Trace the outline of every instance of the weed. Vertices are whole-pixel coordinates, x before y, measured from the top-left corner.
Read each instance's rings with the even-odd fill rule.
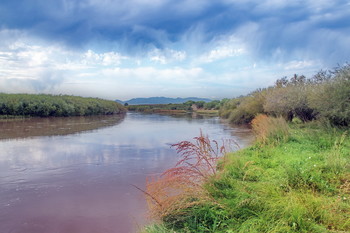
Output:
[[[333,173],[338,174],[342,173],[347,166],[347,162],[345,158],[342,155],[343,148],[345,140],[347,136],[347,131],[345,131],[340,137],[335,140],[333,147],[329,153],[326,159],[326,166],[330,169],[331,169]]]
[[[218,142],[209,138],[201,133],[199,137],[194,138],[195,143],[188,141],[183,141],[171,146],[176,148],[177,153],[181,155],[181,159],[177,163],[174,168],[169,169],[163,173],[161,177],[150,177],[147,181],[146,191],[145,191],[151,215],[152,216],[157,219],[163,219],[172,214],[181,215],[181,212],[192,206],[208,202],[214,202],[202,184],[217,173],[217,163],[219,159],[225,160],[225,155],[230,147],[228,141],[224,142],[220,147]]]
[[[275,143],[284,142],[288,140],[290,134],[289,131],[289,127],[287,123],[284,118],[280,117],[276,118],[267,116],[262,114],[259,114],[253,119],[251,124],[254,132],[255,132],[257,139],[258,142],[264,144]]]

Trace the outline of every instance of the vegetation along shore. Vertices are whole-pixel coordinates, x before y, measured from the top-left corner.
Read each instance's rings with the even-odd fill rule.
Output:
[[[63,95],[51,95],[41,94],[37,95],[33,94],[8,94],[0,93],[0,118],[26,117],[30,116],[45,117],[87,116],[94,115],[104,115],[125,113],[126,109],[122,105],[113,101],[94,98],[87,98],[75,96]]]
[[[149,177],[145,192],[149,205],[151,217],[155,220],[154,224],[146,227],[144,231],[149,233],[170,232],[321,232],[350,232],[350,142],[349,135],[350,113],[350,66],[346,65],[330,71],[321,71],[311,78],[295,75],[291,79],[285,78],[277,80],[275,86],[258,90],[248,95],[226,101],[220,109],[220,115],[233,123],[250,123],[256,135],[256,142],[249,147],[235,152],[226,153],[229,143],[220,144],[201,134],[192,142],[183,141],[173,146],[182,157],[174,168],[167,170],[161,177]]]
[[[134,105],[128,105],[126,106],[129,111],[133,111],[147,113],[181,113],[196,112],[202,114],[210,114],[217,115],[221,105],[227,101],[229,100],[227,99],[223,99],[225,100],[214,100],[209,102],[201,101],[187,101],[183,103],[175,104],[172,103],[168,104],[156,104]]]

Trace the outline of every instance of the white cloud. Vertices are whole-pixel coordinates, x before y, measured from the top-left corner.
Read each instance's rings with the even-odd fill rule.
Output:
[[[248,55],[248,51],[246,50],[246,46],[239,38],[234,35],[228,35],[230,36],[225,36],[219,37],[207,44],[207,48],[198,58],[194,58],[195,63],[211,63],[219,60],[223,60],[228,59],[234,57],[242,56],[246,56]]]
[[[118,81],[127,82],[144,83],[144,85],[164,84],[168,85],[175,84],[183,85],[191,83],[203,77],[204,73],[203,69],[197,67],[188,69],[179,67],[162,69],[158,69],[154,67],[138,67],[136,68],[122,68],[106,69],[102,70],[103,76]]]
[[[218,47],[220,48],[216,48],[203,55],[199,60],[200,61],[206,63],[214,62],[214,61],[240,55],[244,54],[245,50],[242,48],[238,48],[236,49],[228,47]]]
[[[138,96],[157,96],[184,97],[191,96],[223,98],[236,96],[273,83],[276,79],[286,75],[291,76],[295,70],[303,74],[305,70],[317,70],[322,67],[320,63],[308,58],[303,59],[291,58],[286,61],[278,61],[278,64],[254,59],[251,49],[246,43],[245,37],[254,36],[260,29],[260,25],[251,22],[248,27],[244,27],[230,35],[216,37],[212,40],[206,43],[202,40],[203,32],[198,27],[188,34],[178,43],[169,43],[165,49],[153,49],[141,54],[137,53],[135,57],[127,56],[117,51],[96,52],[99,50],[92,47],[85,51],[71,50],[57,44],[49,44],[32,40],[18,32],[6,32],[7,36],[0,43],[0,92],[15,92],[65,94],[100,97],[110,99],[126,99]],[[276,61],[284,51],[276,52]],[[11,35],[16,35],[12,41],[7,38]],[[0,35],[4,35],[4,32],[0,31]]]
[[[98,65],[107,66],[116,66],[120,65],[122,60],[127,59],[127,57],[125,56],[120,55],[122,54],[115,52],[97,53],[93,52],[95,51],[89,50],[84,53],[81,63],[87,65],[100,66]]]
[[[168,48],[166,49],[161,50],[159,49],[155,49],[149,52],[148,55],[149,59],[154,62],[156,62],[162,64],[167,64],[173,62],[180,62],[184,60],[185,60],[187,55],[185,51],[181,51],[173,50]]]
[[[284,65],[285,66],[284,68],[285,70],[289,70],[294,71],[303,69],[308,68],[315,66],[316,62],[315,61],[305,60],[300,61],[294,60],[289,62]]]

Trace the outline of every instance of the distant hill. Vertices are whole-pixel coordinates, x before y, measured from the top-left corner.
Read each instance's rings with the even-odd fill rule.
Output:
[[[134,98],[126,101],[116,100],[116,102],[123,104],[127,103],[130,105],[136,105],[155,104],[171,104],[169,103],[178,104],[183,103],[191,100],[192,101],[202,101],[209,102],[213,100],[206,98],[189,97],[187,98],[177,98],[157,97],[150,97],[148,98]]]

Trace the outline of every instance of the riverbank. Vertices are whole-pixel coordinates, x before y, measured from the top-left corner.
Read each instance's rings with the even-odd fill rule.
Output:
[[[180,192],[197,191],[192,193],[186,193],[187,200],[177,203],[178,207],[170,212],[162,213],[155,213],[153,217],[158,216],[159,224],[147,227],[145,231],[150,233],[169,232],[346,232],[350,231],[350,144],[349,133],[343,129],[328,127],[321,123],[293,124],[288,125],[282,118],[261,117],[252,124],[257,134],[257,142],[248,148],[226,155],[219,163],[217,173],[202,181],[200,187],[195,189],[181,188]],[[148,200],[152,207],[158,204]]]
[[[126,112],[126,109],[120,104],[113,101],[96,98],[91,98],[75,96],[62,95],[30,94],[8,94],[0,93],[0,118],[6,119],[10,118],[27,117],[55,117],[80,116],[103,115],[121,114]]]

